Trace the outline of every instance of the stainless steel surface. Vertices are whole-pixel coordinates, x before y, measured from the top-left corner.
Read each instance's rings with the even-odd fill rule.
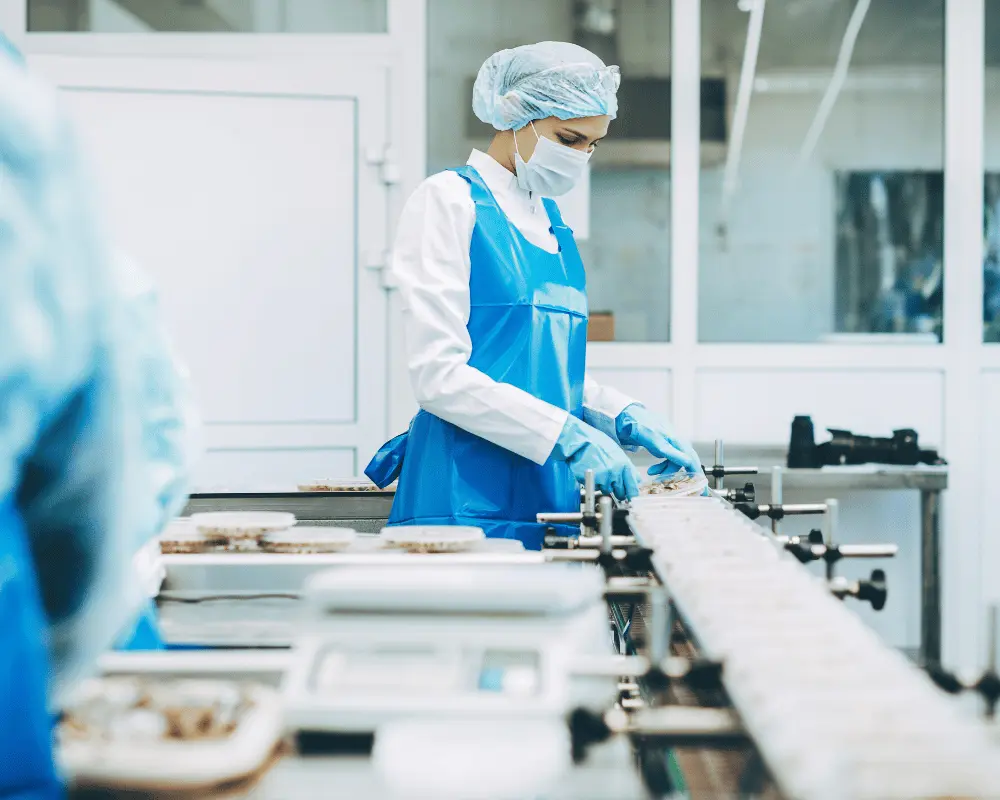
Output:
[[[889,558],[894,557],[898,554],[899,548],[896,544],[842,544],[837,547],[842,556],[846,558]]]
[[[600,549],[601,553],[607,555],[611,553],[612,547],[613,511],[611,498],[607,496],[601,496],[599,503],[600,512],[599,519]]]
[[[582,522],[583,516],[582,512],[545,512],[536,515],[536,522],[544,524],[578,524]]]
[[[582,535],[576,538],[576,548],[600,548],[602,541],[602,536]],[[636,544],[633,536],[617,535],[611,535],[611,545],[614,547],[625,547]]]
[[[781,508],[784,516],[824,514],[828,510],[825,503],[803,503],[799,504],[783,504]],[[760,504],[758,507],[762,516],[767,516],[773,506],[766,504]]]
[[[782,472],[783,489],[790,491],[802,490],[828,492],[913,490],[924,491],[939,491],[947,488],[948,467],[902,467],[882,465],[872,465],[864,467],[827,467],[819,469],[784,468]],[[762,470],[754,482],[762,493],[770,490],[772,479],[769,470]]]
[[[714,459],[714,466],[718,467],[724,464],[724,443],[720,438],[715,441]],[[724,476],[718,476],[714,478],[715,484],[714,488],[721,491],[724,487]]]
[[[204,651],[154,651],[108,652],[101,657],[98,663],[98,672],[102,675],[141,675],[149,677],[207,679],[223,679],[258,682],[275,687],[279,686],[293,659],[292,653],[287,650],[246,650],[232,651],[208,650]]]
[[[998,606],[993,604],[988,607],[987,614],[987,623],[988,627],[987,636],[987,671],[995,673],[997,668],[998,648]]]
[[[378,532],[384,525],[390,513],[395,492],[288,492],[228,493],[204,493],[191,495],[183,515],[213,511],[281,511],[293,513],[298,520],[317,525],[330,524],[352,528],[364,532]]]
[[[828,548],[832,548],[836,543],[836,538],[839,521],[839,504],[837,500],[831,498],[826,500],[826,512],[823,519],[823,526],[824,542]],[[831,561],[827,561],[825,565],[826,576],[829,581],[834,576],[835,562]]]
[[[593,470],[585,470],[584,497],[584,512],[592,514],[596,512],[596,499],[595,476]]]
[[[645,655],[654,663],[659,663],[665,660],[669,652],[669,642],[671,626],[669,620],[669,605],[666,594],[662,587],[656,587],[650,590],[646,618],[647,644]]]
[[[921,496],[921,629],[920,658],[923,663],[940,664],[941,656],[942,622],[940,580],[940,559],[941,555],[940,534],[940,493],[936,491],[922,491]]]
[[[292,755],[282,758],[253,788],[224,795],[228,800],[297,800],[301,798],[348,798],[352,800],[389,800],[400,796],[391,793],[370,758],[363,756],[303,756]],[[589,751],[587,762],[572,767],[553,790],[544,796],[549,800],[648,800],[636,767],[627,737],[619,736]],[[444,752],[441,766],[445,768],[448,756]]]
[[[783,468],[779,466],[772,467],[771,476],[772,476],[771,485],[770,497],[772,505],[779,505],[783,502],[782,479]],[[773,535],[779,535],[780,520],[772,520],[771,525]]]

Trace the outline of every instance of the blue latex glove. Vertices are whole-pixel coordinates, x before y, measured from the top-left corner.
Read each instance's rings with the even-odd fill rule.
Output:
[[[652,476],[668,476],[682,469],[694,475],[702,473],[701,460],[691,445],[676,435],[668,422],[660,419],[640,404],[632,404],[622,411],[616,419],[616,430],[620,443],[627,446],[644,447],[652,456],[666,460],[650,467],[647,472]]]
[[[554,447],[553,454],[566,461],[577,480],[582,484],[587,470],[593,470],[596,488],[607,494],[612,494],[619,500],[626,500],[637,496],[639,492],[639,475],[627,455],[612,438],[570,415]]]

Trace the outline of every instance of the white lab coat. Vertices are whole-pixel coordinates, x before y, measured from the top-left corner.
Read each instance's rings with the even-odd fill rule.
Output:
[[[401,295],[410,379],[419,405],[424,410],[497,445],[540,464],[547,460],[566,422],[568,413],[512,385],[498,382],[468,364],[473,348],[467,327],[470,314],[470,246],[477,215],[468,183],[454,172],[443,172],[426,179],[410,197],[400,218],[391,267]],[[552,253],[559,249],[541,198],[519,188],[515,176],[485,153],[474,151],[467,162],[477,170],[512,224],[532,243]],[[601,386],[587,375],[584,390],[585,421],[615,438],[614,420],[623,409],[635,401],[613,388]]]

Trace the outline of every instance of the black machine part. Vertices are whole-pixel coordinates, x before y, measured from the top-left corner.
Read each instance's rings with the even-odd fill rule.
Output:
[[[891,437],[883,438],[858,435],[846,430],[832,428],[828,430],[831,436],[830,441],[816,445],[813,438],[813,426],[810,418],[799,416],[793,422],[787,464],[791,468],[816,468],[828,465],[855,465],[871,463],[912,466],[917,464],[942,465],[948,463],[934,450],[920,448],[917,431],[911,429],[896,429]]]

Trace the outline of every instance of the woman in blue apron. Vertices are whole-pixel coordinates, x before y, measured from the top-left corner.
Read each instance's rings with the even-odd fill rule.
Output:
[[[410,377],[420,409],[407,432],[385,444],[365,471],[381,487],[399,478],[389,524],[470,525],[483,528],[488,536],[520,539],[528,549],[540,549],[545,529],[534,520],[538,512],[579,510],[579,487],[587,470],[594,470],[598,488],[623,500],[637,495],[639,478],[623,448],[644,447],[663,461],[651,468],[651,475],[701,468],[696,454],[669,426],[632,399],[589,378],[586,371],[587,305],[585,270],[572,234],[553,199],[572,190],[616,114],[619,72],[583,48],[568,43],[548,42],[497,52],[481,68],[474,87],[473,108],[478,117],[498,131],[487,153],[474,151],[465,166],[430,177],[411,196],[400,219],[392,266],[402,297]]]

